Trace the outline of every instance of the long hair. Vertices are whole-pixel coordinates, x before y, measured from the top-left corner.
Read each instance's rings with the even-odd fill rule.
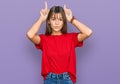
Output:
[[[46,30],[45,34],[48,35],[50,35],[52,33],[52,29],[49,23],[47,22],[49,21],[53,14],[57,13],[61,13],[63,20],[63,26],[61,30],[61,31],[63,34],[67,33],[67,25],[66,16],[64,10],[61,6],[53,6],[50,10],[48,14],[48,16],[46,20]]]

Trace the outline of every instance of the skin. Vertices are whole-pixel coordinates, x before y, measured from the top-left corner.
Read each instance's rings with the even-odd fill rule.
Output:
[[[56,13],[58,14],[53,14],[53,15],[50,19],[49,23],[51,26],[52,30],[52,34],[50,35],[58,35],[62,34],[61,31],[61,30],[63,26],[63,19],[61,13]]]
[[[47,4],[47,2],[45,2],[45,7],[43,10],[42,8],[40,12],[40,16],[39,18],[32,26],[28,31],[26,34],[29,40],[30,40],[34,43],[36,44],[40,44],[41,39],[40,38],[38,34],[37,34],[40,28],[43,23],[44,22],[46,21],[48,14],[49,10]],[[72,23],[70,24],[73,24],[80,32],[78,35],[78,40],[79,42],[83,41],[89,37],[90,35],[91,37],[92,31],[89,27],[88,27],[76,19],[73,19]],[[49,19],[51,20],[47,22],[51,25],[52,30],[52,34],[50,35],[60,35],[62,34],[61,31],[60,31],[63,25],[63,21],[62,17],[60,13],[56,14],[55,14],[52,16],[53,17]],[[68,22],[70,22],[73,16],[72,13],[71,9],[69,9],[65,6],[67,5],[64,5],[64,9],[66,16]]]
[[[45,2],[45,8],[40,11],[40,16],[39,18],[28,31],[26,34],[29,40],[30,39],[33,43],[37,44],[40,44],[40,38],[38,34],[37,34],[43,22],[45,22],[48,15],[49,10],[47,4],[47,2]],[[90,35],[91,37],[92,31],[89,27],[88,27],[76,19],[73,19],[72,23],[70,24],[73,24],[80,32],[78,35],[78,40],[79,42],[83,41],[89,37]],[[56,14],[54,14],[48,23],[50,24],[52,29],[52,34],[50,35],[60,35],[62,34],[61,31],[60,31],[63,25],[63,22],[62,17],[60,13]],[[67,5],[64,5],[64,9],[66,16],[68,22],[70,22],[73,16],[72,13],[71,9],[69,9],[65,6]]]

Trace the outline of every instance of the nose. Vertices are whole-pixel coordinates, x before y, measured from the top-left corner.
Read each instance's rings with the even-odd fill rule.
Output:
[[[59,20],[56,19],[55,24],[58,25],[59,24]]]

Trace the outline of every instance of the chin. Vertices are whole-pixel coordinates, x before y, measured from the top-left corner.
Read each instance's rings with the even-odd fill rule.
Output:
[[[61,31],[62,28],[55,28],[53,29],[56,33],[57,32]]]

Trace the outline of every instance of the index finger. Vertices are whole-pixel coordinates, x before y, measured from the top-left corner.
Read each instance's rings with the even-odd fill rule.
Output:
[[[45,3],[45,10],[49,9],[48,8],[46,0]]]
[[[64,9],[66,9],[66,4],[64,4]]]

